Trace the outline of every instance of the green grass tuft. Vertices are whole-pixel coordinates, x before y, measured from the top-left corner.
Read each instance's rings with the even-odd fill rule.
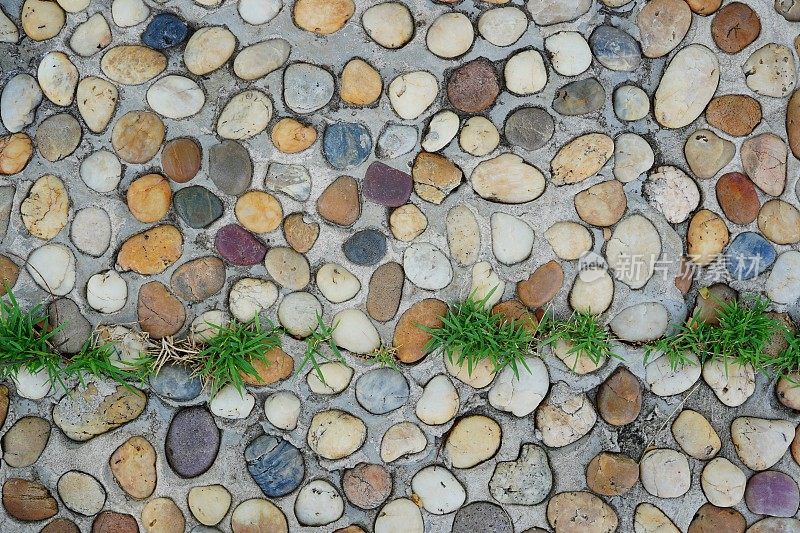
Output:
[[[223,325],[208,323],[214,331],[214,336],[207,340],[200,351],[192,358],[196,361],[195,372],[209,389],[209,394],[212,398],[226,385],[231,384],[241,395],[245,385],[242,374],[258,379],[259,375],[252,363],[258,361],[268,366],[270,363],[265,352],[281,345],[280,329],[267,319],[265,327],[257,315],[253,320],[242,322],[235,319]]]
[[[76,378],[80,384],[85,386],[85,377],[88,376],[99,379],[104,378],[110,379],[128,388],[132,388],[131,383],[146,384],[147,380],[154,372],[155,358],[147,354],[143,355],[135,360],[122,363],[114,360],[115,348],[112,342],[99,342],[94,333],[84,345],[80,352],[71,357],[63,369],[63,374],[68,377]]]
[[[567,320],[557,320],[545,314],[542,319],[539,327],[544,337],[543,344],[553,348],[558,341],[564,342],[571,346],[567,354],[578,354],[574,362],[577,366],[578,357],[588,357],[595,365],[608,358],[624,359],[611,349],[612,335],[598,320],[597,316],[584,312],[574,312]]]
[[[432,336],[425,346],[427,352],[440,349],[450,362],[460,367],[466,364],[470,376],[481,361],[489,360],[497,373],[509,365],[518,379],[520,367],[530,371],[524,359],[533,352],[534,333],[500,313],[493,314],[485,305],[494,290],[478,301],[471,295],[463,302],[451,304],[446,314],[441,318],[442,327],[434,328],[418,325],[420,329]]]
[[[369,365],[377,365],[382,368],[391,368],[395,370],[399,370],[397,363],[396,348],[382,344],[377,349],[363,357],[364,361]]]
[[[325,379],[320,367],[323,362],[343,362],[344,359],[338,346],[333,338],[333,333],[337,324],[330,326],[325,323],[321,315],[316,314],[317,326],[305,340],[306,347],[303,358],[300,365],[297,370],[295,376],[300,375],[305,368],[310,365],[317,376],[324,385]]]

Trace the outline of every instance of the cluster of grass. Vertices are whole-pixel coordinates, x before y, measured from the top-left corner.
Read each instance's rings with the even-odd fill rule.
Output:
[[[770,301],[757,296],[743,300],[734,300],[729,302],[717,301],[717,324],[708,323],[697,312],[672,333],[647,346],[645,350],[645,362],[653,355],[663,355],[667,357],[673,370],[688,364],[696,364],[688,355],[694,354],[701,364],[711,361],[721,361],[727,366],[731,362],[743,365],[750,364],[756,372],[773,373],[781,376],[800,369],[800,337],[791,332],[783,323],[767,314]],[[765,349],[776,336],[784,336],[789,346],[778,354],[769,354]]]
[[[322,383],[325,383],[325,378],[320,365],[326,362],[342,362],[344,359],[337,344],[333,338],[333,333],[337,325],[327,325],[319,313],[316,316],[317,325],[310,335],[306,337],[305,342],[306,346],[303,358],[300,365],[296,371],[296,375],[300,375],[306,367],[310,365]]]
[[[598,320],[597,316],[584,312],[575,312],[567,320],[557,320],[546,314],[540,323],[543,339],[543,344],[553,347],[560,341],[566,343],[569,347],[567,355],[576,354],[580,357],[588,357],[595,365],[609,358],[615,358],[622,359],[622,357],[614,352],[611,347],[612,335]]]

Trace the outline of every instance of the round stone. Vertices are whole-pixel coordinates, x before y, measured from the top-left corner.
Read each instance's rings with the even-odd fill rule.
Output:
[[[457,511],[453,522],[452,529],[452,533],[467,533],[477,531],[492,531],[496,533],[513,533],[513,524],[511,518],[508,514],[502,507],[492,503],[483,501],[474,501],[462,507]]]
[[[172,198],[172,192],[168,180],[159,174],[146,174],[132,182],[126,194],[126,198],[129,210],[137,220],[147,223],[155,222],[162,219],[169,209]]]
[[[296,212],[290,214],[283,219],[283,230],[284,236],[287,242],[292,248],[301,253],[306,253],[313,247],[319,235],[319,224],[315,222],[310,222],[306,220],[303,212]]]
[[[250,191],[238,198],[235,207],[235,212],[238,222],[248,230],[255,233],[267,233],[273,231],[279,227],[283,217],[283,214],[280,202],[273,196],[267,193],[259,191]]]
[[[235,75],[245,80],[253,80],[261,78],[278,69],[287,61],[292,46],[285,39],[268,39],[243,48],[237,55],[234,61],[233,68]],[[248,2],[239,2],[239,9]],[[246,0],[250,2],[260,2],[263,0]]]
[[[592,186],[576,194],[574,198],[574,206],[579,217],[588,224],[603,227],[608,227],[613,225],[621,219],[627,208],[627,199],[621,183],[617,180],[608,180]]]
[[[283,94],[286,105],[292,110],[301,114],[313,112],[325,106],[331,99],[334,93],[334,80],[332,75],[326,70],[318,66],[306,63],[294,63],[285,68],[283,77],[284,85]]]
[[[382,438],[380,450],[381,459],[386,463],[390,463],[402,457],[415,454],[425,449],[427,442],[425,435],[416,425],[410,422],[400,422],[390,427],[385,433]]]
[[[294,5],[292,14],[295,24],[304,30],[322,35],[334,33],[342,28],[352,16],[355,10],[355,3],[351,0],[298,0]]]
[[[295,292],[289,294],[284,297],[279,305],[278,312],[278,318],[280,323],[287,331],[291,335],[301,338],[309,336],[318,326],[317,315],[322,315],[322,307],[319,301],[312,294],[305,292]]]
[[[692,19],[692,13],[687,3],[681,0],[655,0],[643,6],[639,12],[636,22],[640,32],[640,40],[643,54],[649,58],[656,58],[664,56],[677,47],[686,35],[689,29]]]
[[[719,129],[731,136],[745,136],[750,134],[761,121],[762,117],[762,109],[759,101],[747,95],[737,94],[728,94],[716,97],[710,102],[705,112],[705,116],[709,125]]]
[[[344,512],[344,502],[336,489],[325,480],[318,479],[309,482],[300,489],[294,504],[294,513],[299,523],[303,526],[323,526],[338,520]]]
[[[378,349],[381,341],[377,330],[368,317],[361,311],[357,309],[345,309],[335,315],[331,322],[334,326],[332,337],[339,347],[354,353],[362,355],[368,354]]]
[[[613,140],[607,135],[600,133],[589,133],[575,138],[560,148],[551,162],[552,176],[552,181],[557,185],[571,184],[578,183],[590,177],[598,172],[610,158],[613,154],[614,146]]]
[[[114,0],[111,7],[111,13],[114,23],[118,26],[123,27],[128,27],[135,26],[146,20],[149,15],[149,9],[143,0]]]
[[[154,49],[165,49],[180,45],[185,41],[189,33],[189,29],[186,23],[179,17],[172,13],[159,13],[151,19],[141,36],[142,43]]]
[[[201,149],[197,141],[191,138],[178,138],[170,141],[165,144],[161,153],[161,162],[163,171],[165,175],[177,183],[186,183],[196,176],[201,167],[202,159]]]
[[[432,22],[426,34],[426,45],[433,54],[446,59],[456,58],[466,53],[471,47],[474,40],[474,30],[471,22],[467,16],[459,12],[449,12],[441,15]]]
[[[173,201],[176,213],[190,228],[203,228],[208,226],[223,215],[223,205],[221,200],[206,188],[199,186],[191,186],[180,189],[175,193]]]
[[[329,395],[338,394],[348,387],[352,379],[354,370],[343,363],[339,362],[329,362],[319,365],[319,369],[314,369],[307,374],[307,381],[310,389],[314,394]]]
[[[316,131],[313,126],[306,125],[292,118],[283,118],[276,123],[271,132],[271,139],[276,148],[282,152],[291,154],[301,152],[307,149],[316,141],[317,135]]]
[[[202,407],[196,406],[183,409],[177,412],[170,423],[165,440],[165,452],[168,463],[176,474],[184,478],[193,478],[205,473],[213,464],[217,456],[220,444],[220,433],[211,414]]]
[[[424,533],[424,524],[422,514],[417,504],[406,498],[400,498],[391,501],[379,510],[375,522],[374,533],[391,533],[395,531],[402,531],[405,533]]]
[[[617,27],[606,25],[600,25],[593,31],[589,39],[589,44],[594,57],[606,68],[616,71],[634,71],[641,62],[641,55],[638,42],[630,35]],[[645,32],[640,30],[643,39],[646,38]]]
[[[776,471],[765,471],[754,474],[747,482],[744,498],[748,509],[755,514],[779,517],[793,517],[797,512],[800,502],[800,491],[796,482],[790,475]]]
[[[447,436],[445,443],[445,452],[450,459],[453,467],[461,469],[471,468],[493,457],[499,448],[501,440],[501,429],[498,423],[489,417],[478,415],[470,415],[459,419],[453,426]]]
[[[762,234],[771,241],[777,244],[792,244],[800,241],[800,211],[792,205],[784,201],[777,199],[773,199],[766,202],[761,208],[758,215],[758,227]]]
[[[228,490],[221,485],[194,486],[189,490],[187,498],[187,503],[192,514],[201,524],[210,526],[218,524],[225,516],[230,507],[232,497]]]
[[[68,106],[72,103],[78,81],[78,71],[67,55],[61,52],[47,52],[39,64],[37,72],[37,79],[40,87],[45,96],[56,105],[64,107]]]
[[[101,78],[89,76],[80,81],[77,88],[76,97],[78,111],[89,129],[95,133],[100,133],[106,129],[116,109],[118,97],[118,90],[115,85]]]
[[[702,44],[693,43],[679,50],[672,58],[662,76],[654,97],[654,115],[659,124],[667,128],[681,128],[690,124],[702,113],[713,96],[719,83],[720,71],[718,58],[714,53]],[[691,20],[691,13],[685,3],[678,0],[660,0],[656,3],[671,2],[680,2],[685,7]]]
[[[371,65],[362,59],[354,58],[349,61],[342,70],[341,77],[340,97],[344,102],[358,106],[367,106],[373,104],[380,98],[383,87],[383,82],[379,72]]]
[[[526,14],[519,8],[511,6],[490,9],[482,13],[478,20],[478,30],[482,37],[493,45],[503,47],[512,45],[520,39],[527,29],[528,25],[528,19]]]
[[[400,408],[409,400],[409,384],[399,371],[386,367],[369,370],[357,380],[355,390],[356,398],[362,407],[373,414],[384,414]]]
[[[202,380],[185,367],[178,365],[163,365],[159,372],[151,377],[149,382],[152,390],[161,397],[179,402],[190,401],[199,396],[202,391],[203,385]]]
[[[746,225],[755,220],[760,210],[760,202],[755,187],[748,177],[738,172],[726,173],[718,179],[715,187],[717,199],[727,218],[735,224]]]
[[[597,409],[601,416],[606,422],[615,426],[622,426],[635,421],[641,411],[642,401],[641,385],[637,379],[625,366],[621,366],[602,383],[597,394]]]
[[[598,494],[606,496],[619,496],[629,491],[637,483],[639,476],[639,464],[626,455],[618,453],[601,452],[591,459],[587,467],[586,474],[588,488]]]
[[[165,497],[161,497],[150,500],[146,503],[142,510],[141,519],[143,523],[147,524],[147,533],[162,531],[166,533],[177,533],[181,531],[185,531],[185,519],[181,511],[172,499]]]
[[[271,498],[283,496],[295,490],[302,482],[305,472],[305,465],[302,455],[298,449],[287,442],[270,435],[262,435],[254,440],[246,447],[244,455],[247,466],[249,472],[264,494]]]
[[[684,145],[684,154],[691,170],[699,179],[707,179],[714,176],[733,159],[736,151],[735,145],[731,142],[716,135],[713,131],[701,129],[691,134]]]
[[[587,41],[580,33],[573,31],[561,31],[550,36],[545,39],[544,44],[545,48],[550,55],[551,62],[556,72],[564,76],[576,76],[587,70],[591,64],[592,58],[592,51]]]
[[[278,391],[268,397],[265,403],[264,408],[267,419],[271,424],[277,428],[288,431],[294,430],[297,426],[298,419],[301,412],[301,404],[299,398],[291,392],[285,391]]]
[[[513,461],[498,462],[489,482],[489,490],[493,498],[502,504],[523,505],[535,505],[545,500],[553,485],[553,476],[547,456],[543,448],[532,444],[523,444],[518,457]]]
[[[12,175],[21,172],[26,167],[33,155],[33,143],[30,137],[24,133],[17,133],[0,137],[0,175]]]
[[[411,487],[414,494],[419,500],[420,505],[427,511],[435,515],[441,515],[451,513],[458,509],[466,501],[466,492],[464,488],[451,472],[441,466],[433,465],[422,469],[415,474],[411,481]]]
[[[627,183],[636,179],[641,175],[652,167],[655,159],[653,150],[645,139],[633,133],[624,133],[616,138],[614,144],[614,167],[613,172],[615,178],[623,183]]]
[[[91,516],[97,514],[104,506],[106,499],[106,491],[99,481],[89,474],[75,470],[71,470],[63,474],[56,483],[59,496],[66,507],[72,511],[85,516]]]
[[[86,290],[86,295],[87,303],[94,309],[102,313],[113,313],[122,309],[127,302],[128,290],[126,281],[114,270],[110,270],[93,275],[88,279]]]
[[[410,11],[405,4],[398,2],[386,2],[370,7],[364,11],[361,21],[368,36],[384,48],[393,49],[401,48],[410,41],[414,34],[414,21]]]
[[[64,113],[50,116],[41,122],[36,130],[35,139],[40,153],[48,162],[56,162],[69,156],[76,150],[80,143],[82,136],[82,131],[79,122],[71,115]]]
[[[440,249],[430,243],[414,243],[405,250],[403,257],[403,266],[407,279],[420,288],[428,290],[439,290],[449,285],[453,276],[453,271],[448,258]]]
[[[616,115],[620,120],[629,121],[635,121],[646,117],[649,112],[649,98],[646,92],[637,86],[631,85],[624,85],[615,90],[613,96],[613,101],[614,111]]]
[[[647,492],[659,498],[675,498],[684,494],[689,490],[691,482],[691,470],[686,456],[674,450],[657,448],[646,453],[640,462],[640,473],[642,484]]]
[[[673,436],[683,451],[690,456],[700,460],[708,460],[715,456],[721,448],[721,442],[719,436],[709,422],[701,413],[688,409],[684,409],[673,422],[671,428]]]
[[[532,151],[542,147],[552,138],[555,128],[554,121],[548,112],[540,108],[523,107],[514,111],[508,115],[504,128],[506,139],[513,145]]]
[[[307,259],[301,254],[288,247],[275,247],[268,250],[264,261],[268,274],[280,285],[291,290],[299,290],[304,288],[310,281],[310,269]]]
[[[342,485],[344,493],[349,502],[362,509],[376,509],[390,496],[392,488],[392,477],[386,468],[379,464],[359,463],[354,467],[345,471],[342,477]]]
[[[388,124],[379,136],[376,146],[376,156],[382,158],[393,159],[409,152],[413,150],[417,142],[418,132],[415,126],[394,124]],[[393,108],[395,103],[392,103]]]
[[[165,127],[162,121],[153,113],[142,111],[131,111],[122,116],[117,122],[113,128],[111,141],[115,151],[120,158],[127,163],[136,164],[146,163],[154,157],[160,148],[165,136]]]
[[[744,232],[737,235],[728,247],[726,252],[728,272],[737,280],[752,279],[768,269],[775,262],[777,254],[773,246],[759,234],[752,232]]]
[[[709,503],[705,503],[698,509],[689,525],[690,531],[714,531],[718,530],[744,533],[746,526],[746,521],[743,515],[734,509],[717,507]]]
[[[428,225],[428,221],[423,212],[414,204],[405,204],[392,211],[389,220],[390,229],[394,238],[406,242],[410,242],[425,231]]]
[[[62,244],[47,244],[32,251],[28,257],[26,268],[33,279],[40,287],[57,296],[67,295],[74,287],[76,276],[76,263],[74,255],[70,249]]]
[[[241,502],[234,510],[231,516],[231,526],[233,533],[249,533],[255,531],[268,531],[278,533],[288,533],[289,530],[286,518],[281,509],[268,500],[255,498]],[[204,530],[196,533],[206,533]]]
[[[377,264],[385,256],[387,249],[386,238],[383,233],[373,229],[365,229],[355,233],[343,243],[343,248],[344,254],[348,260],[357,265],[364,266],[371,266]]]
[[[713,18],[711,25],[711,33],[715,43],[721,50],[730,54],[737,53],[756,40],[760,33],[761,29],[760,19],[754,10],[746,4],[739,2],[731,2],[720,9]]]
[[[747,86],[757,94],[773,97],[783,97],[791,93],[795,86],[796,70],[791,50],[783,45],[770,43],[755,51],[742,66]]]
[[[181,119],[189,117],[198,113],[205,103],[205,93],[195,81],[183,76],[169,75],[160,79],[151,85],[146,94],[148,105],[156,112],[163,116],[174,119]]]
[[[614,510],[597,496],[588,492],[563,492],[555,495],[548,501],[546,513],[548,521],[555,530],[591,531],[599,533],[610,533],[617,530],[618,518]]]
[[[785,142],[775,134],[769,133],[764,133],[745,140],[740,149],[740,155],[744,172],[763,192],[772,196],[780,196],[785,188],[786,176],[787,148]]]
[[[525,95],[535,94],[543,89],[547,81],[547,74],[541,54],[535,50],[527,50],[518,53],[508,59],[504,68],[504,77],[506,88],[514,94]]]
[[[234,224],[230,224],[219,229],[214,240],[214,244],[217,251],[223,258],[233,265],[242,266],[249,266],[257,264],[261,262],[266,254],[266,247],[254,236],[249,232],[240,226]]]
[[[368,129],[359,123],[336,122],[326,127],[323,136],[323,154],[327,162],[337,170],[345,170],[358,166],[368,158],[372,150],[372,138]]]
[[[271,100],[263,92],[256,90],[246,90],[234,96],[223,108],[217,122],[217,132],[221,138],[239,140],[250,138],[265,130],[272,116],[273,108]]]
[[[734,419],[731,425],[731,438],[738,457],[744,465],[752,470],[759,471],[765,470],[776,464],[784,455],[788,449],[794,436],[795,430],[794,425],[786,420],[758,418],[745,416]]]
[[[230,30],[222,26],[205,26],[193,33],[186,44],[183,56],[184,62],[188,71],[198,76],[208,74],[222,67],[232,55],[236,47],[236,38]]]
[[[66,16],[64,11],[58,3],[50,1],[40,0],[25,0],[23,4],[20,19],[23,30],[28,37],[35,41],[43,41],[55,37],[60,32],[64,25]]]
[[[578,116],[596,112],[603,106],[606,96],[605,90],[596,78],[587,78],[569,83],[563,86],[557,91],[552,104],[553,110],[560,114],[570,116]]]
[[[459,146],[466,152],[472,155],[479,156],[489,155],[500,143],[500,136],[498,130],[492,122],[484,117],[480,116],[475,116],[468,119],[462,128],[459,137]]]
[[[51,431],[50,423],[45,419],[34,416],[26,416],[19,419],[10,427],[2,438],[3,458],[7,465],[14,468],[24,468],[33,465],[40,457],[47,445]]]
[[[447,98],[456,109],[465,113],[480,113],[493,105],[500,91],[500,87],[495,69],[491,61],[485,58],[481,57],[464,64],[452,72],[447,83]]]
[[[36,110],[44,97],[35,77],[22,73],[15,76],[6,82],[0,95],[0,117],[7,130],[12,133],[18,133],[34,122]],[[45,9],[54,4],[50,2],[45,2],[38,0],[33,0],[34,3],[40,4]]]
[[[696,182],[677,167],[669,166],[661,166],[649,175],[644,185],[644,193],[652,206],[664,215],[668,222],[675,224],[685,221],[689,215],[698,205],[700,201],[700,193]]]
[[[125,85],[140,85],[153,79],[166,69],[167,61],[166,56],[160,52],[144,46],[134,45],[121,45],[110,49],[103,55],[100,65],[103,73],[112,81]]]
[[[23,223],[30,234],[44,240],[49,240],[56,236],[67,223],[69,198],[63,182],[55,176],[46,175],[36,180],[20,206],[20,211]]]
[[[738,504],[744,496],[747,478],[742,470],[727,459],[719,457],[709,461],[703,469],[701,477],[701,483],[704,494],[711,504],[720,507],[732,507]]]

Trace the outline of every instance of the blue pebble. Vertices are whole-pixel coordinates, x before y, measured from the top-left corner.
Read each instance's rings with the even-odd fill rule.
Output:
[[[177,365],[164,365],[158,373],[150,378],[150,385],[152,390],[159,396],[163,398],[179,402],[189,401],[195,399],[202,391],[202,380],[197,376],[195,376],[185,367]]]
[[[249,472],[264,494],[270,498],[283,496],[292,492],[302,483],[305,473],[305,467],[302,455],[298,449],[288,442],[270,435],[262,435],[250,443],[245,450],[245,458]]]
[[[631,71],[636,69],[642,60],[638,42],[630,35],[624,31],[612,26],[603,25],[597,27],[589,38],[590,47],[595,58],[606,68],[617,71]]]
[[[357,232],[345,241],[343,245],[343,250],[345,255],[348,260],[357,265],[366,266],[371,266],[376,264],[385,256],[387,249],[386,237],[379,231],[372,229],[366,229]]]
[[[409,384],[400,372],[391,368],[377,368],[366,373],[359,378],[356,384],[356,397],[360,405],[369,412],[375,414],[384,414],[399,408],[407,402],[409,397]]]
[[[753,232],[743,232],[736,236],[729,246],[724,255],[727,270],[736,280],[744,280],[754,278],[768,269],[776,260],[776,252],[773,246],[761,235]]]
[[[338,122],[328,126],[325,130],[323,137],[323,156],[335,169],[342,170],[358,166],[368,158],[372,150],[372,139],[368,129],[362,125],[355,123]]]
[[[179,45],[185,41],[189,33],[189,29],[186,23],[179,17],[171,13],[162,13],[155,16],[149,23],[141,37],[142,42],[147,46],[156,49],[165,49]]]

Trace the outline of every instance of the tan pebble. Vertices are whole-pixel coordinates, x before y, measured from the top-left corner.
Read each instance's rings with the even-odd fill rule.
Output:
[[[144,111],[132,111],[122,116],[115,125],[112,132],[112,145],[118,156],[128,163],[139,164],[148,162],[156,155],[164,139],[166,131],[164,124],[158,116],[153,113]]]
[[[393,210],[390,216],[390,228],[393,235],[396,239],[406,242],[411,241],[426,230],[428,223],[427,219],[423,212],[414,204],[406,204]]]
[[[357,58],[354,58],[347,63],[344,68],[341,75],[341,84],[340,95],[343,101],[352,105],[363,106],[371,105],[379,99],[382,91],[383,85],[380,74],[375,68],[365,61]]]
[[[140,274],[147,275],[157,274],[163,271],[178,260],[182,253],[183,238],[180,232],[174,225],[161,225],[131,236],[121,246],[117,259],[118,266],[123,270],[131,270]]]
[[[160,174],[147,174],[133,181],[128,190],[126,196],[128,207],[135,218],[141,222],[149,223],[161,220],[166,214],[170,207],[172,196],[172,192],[168,180]]]
[[[355,3],[351,0],[299,0],[294,3],[293,16],[296,25],[304,30],[323,35],[331,34],[341,29],[353,15],[355,10]]]
[[[316,140],[317,134],[313,126],[304,124],[292,118],[283,118],[278,121],[273,128],[271,134],[271,139],[276,148],[284,153],[291,154],[300,152],[312,146]]]
[[[279,227],[283,216],[281,204],[273,195],[260,191],[250,191],[238,198],[235,207],[235,213],[238,221],[247,229],[255,233],[265,233],[273,231]]]
[[[148,82],[163,72],[167,65],[167,59],[165,55],[148,47],[136,45],[121,45],[108,50],[103,56],[100,63],[102,72],[110,79],[115,82],[126,85],[136,85]]]

